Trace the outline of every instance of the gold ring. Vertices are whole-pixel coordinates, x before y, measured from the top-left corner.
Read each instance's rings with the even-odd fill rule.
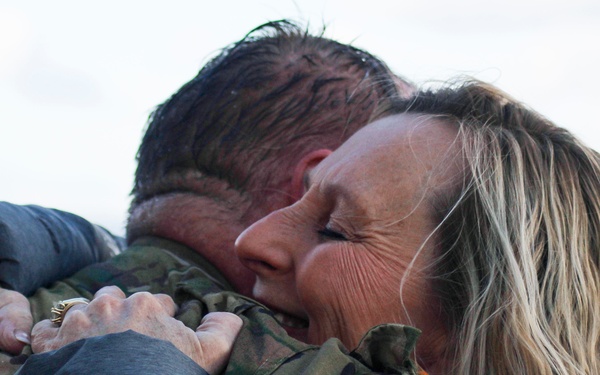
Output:
[[[90,301],[86,298],[78,297],[57,302],[51,309],[51,313],[53,317],[51,320],[51,322],[61,326],[64,318],[68,310],[75,305],[79,304],[83,304],[87,305]]]

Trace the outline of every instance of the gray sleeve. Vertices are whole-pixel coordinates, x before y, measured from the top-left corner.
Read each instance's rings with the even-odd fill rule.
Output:
[[[31,205],[26,206],[16,205],[6,202],[0,202],[0,287],[15,290],[27,295],[39,288],[57,280],[64,279],[80,269],[90,264],[106,260],[125,246],[123,239],[112,235],[104,229],[76,215],[62,211]]]
[[[89,338],[77,341],[57,350],[30,356],[15,375],[28,375],[51,374],[61,375],[72,374],[87,374],[106,375],[110,374],[137,375],[143,374],[154,375],[174,374],[183,375],[207,375],[209,374],[191,359],[169,342],[149,337],[133,331],[124,332]]]

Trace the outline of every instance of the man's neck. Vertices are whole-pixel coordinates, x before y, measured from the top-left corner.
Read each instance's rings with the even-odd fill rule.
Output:
[[[245,228],[239,219],[245,211],[242,201],[237,207],[229,201],[225,205],[213,199],[189,193],[175,193],[167,195],[163,195],[144,202],[133,209],[128,222],[128,241],[131,242],[137,238],[148,235],[162,237],[186,245],[202,255],[218,269],[240,294],[250,295],[255,278],[254,274],[241,264],[234,252],[234,243],[237,237]],[[236,210],[231,209],[232,205]]]

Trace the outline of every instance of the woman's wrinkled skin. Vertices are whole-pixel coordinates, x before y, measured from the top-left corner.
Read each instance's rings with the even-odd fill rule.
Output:
[[[254,224],[239,236],[235,248],[243,262],[258,275],[254,290],[255,298],[277,311],[277,315],[293,337],[318,345],[331,337],[338,337],[350,348],[355,347],[366,332],[377,324],[394,322],[413,325],[423,331],[416,351],[421,362],[436,361],[442,356],[448,339],[440,302],[435,292],[431,267],[437,255],[436,238],[430,236],[440,221],[435,213],[435,199],[452,185],[460,171],[456,162],[456,129],[442,122],[410,115],[398,115],[378,120],[360,131],[314,169],[306,179],[306,194],[296,204],[273,213]]]
[[[136,293],[127,298],[119,288],[113,286],[100,289],[95,295],[89,305],[76,305],[68,310],[60,327],[48,320],[42,321],[35,325],[31,333],[32,349],[35,353],[39,353],[57,349],[79,339],[132,330],[156,338],[168,341],[210,373],[220,373],[227,363],[234,341],[242,326],[242,320],[236,315],[229,313],[213,313],[206,315],[201,324],[195,332],[173,317],[177,310],[177,306],[169,296],[162,294],[153,295],[145,292]]]

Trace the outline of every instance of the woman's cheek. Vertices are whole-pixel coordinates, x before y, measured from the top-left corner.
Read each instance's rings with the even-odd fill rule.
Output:
[[[299,298],[309,317],[311,336],[316,340],[325,340],[331,337],[337,337],[342,339],[348,325],[359,319],[361,312],[364,308],[364,292],[362,283],[366,270],[361,267],[361,262],[345,242],[331,242],[318,247],[304,258],[301,266],[297,271],[297,285]]]
[[[296,280],[297,289],[300,300],[310,318],[317,321],[316,324],[323,324],[325,319],[332,319],[335,311],[339,311],[340,305],[340,300],[343,300],[346,292],[344,285],[347,277],[343,259],[340,255],[339,247],[337,241],[320,245],[314,249],[311,253],[306,255],[297,269]]]
[[[354,347],[367,330],[376,325],[387,322],[400,322],[398,314],[401,310],[400,297],[400,280],[402,275],[403,264],[369,248],[348,242],[332,242],[331,244],[321,245],[305,258],[302,265],[298,270],[297,281],[299,297],[310,319],[310,327],[309,336],[313,338],[315,343],[319,344],[331,337],[339,337],[348,348]],[[385,311],[381,311],[380,306],[385,306]]]

